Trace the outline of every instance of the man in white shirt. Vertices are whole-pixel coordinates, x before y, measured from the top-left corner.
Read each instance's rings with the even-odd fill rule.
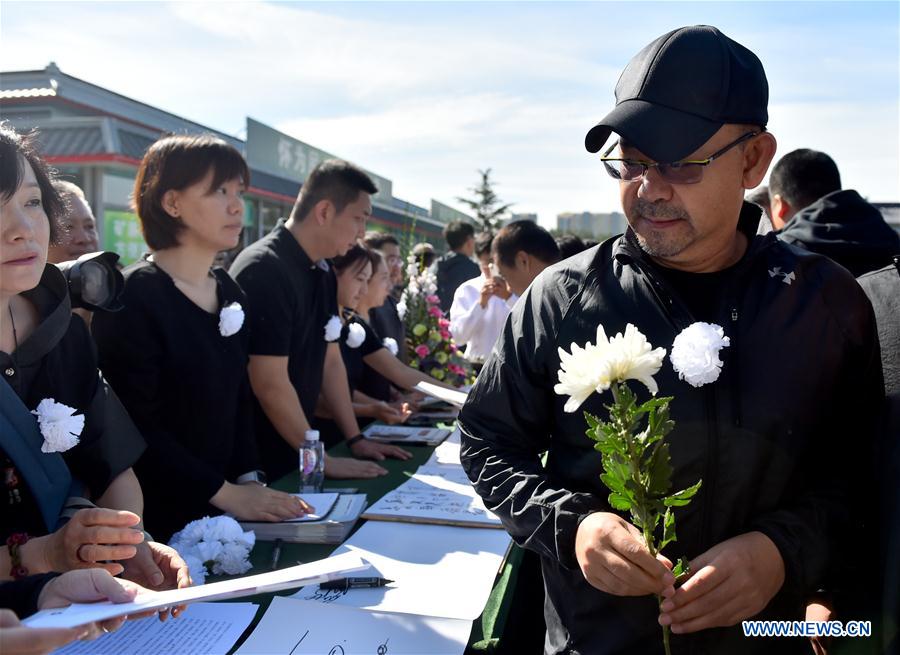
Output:
[[[458,346],[466,345],[464,355],[472,363],[482,363],[490,353],[502,330],[507,317],[518,296],[510,291],[505,281],[491,275],[491,249],[493,237],[490,233],[485,232],[478,235],[475,241],[475,254],[479,262],[481,275],[465,282],[456,289],[450,310],[450,331]]]

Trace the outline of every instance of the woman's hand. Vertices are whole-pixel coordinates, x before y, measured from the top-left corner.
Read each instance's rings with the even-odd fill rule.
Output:
[[[396,405],[389,404],[382,401],[373,405],[373,413],[375,418],[384,423],[393,425],[405,422],[411,414],[408,405],[404,403]]]
[[[296,496],[252,483],[238,485],[225,482],[218,492],[210,499],[210,503],[240,520],[277,522],[302,516],[315,509]]]
[[[325,473],[328,478],[339,479],[356,479],[373,478],[385,475],[389,472],[373,462],[357,460],[358,459],[333,457],[326,453],[325,458]]]
[[[137,551],[136,546],[144,540],[143,532],[134,528],[140,521],[140,517],[131,512],[99,508],[81,509],[61,528],[42,540],[44,565],[43,570],[64,572],[76,569],[99,567],[114,575],[121,573],[125,568],[116,561],[133,558]]]
[[[174,548],[152,541],[145,541],[137,547],[137,553],[133,559],[125,560],[123,578],[148,589],[161,590],[189,587],[192,583],[187,565]],[[171,608],[171,616],[176,619],[185,608],[184,604]],[[159,611],[159,620],[164,621],[169,617],[169,609]]]

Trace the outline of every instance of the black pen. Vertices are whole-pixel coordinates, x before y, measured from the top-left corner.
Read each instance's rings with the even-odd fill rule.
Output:
[[[277,538],[274,543],[271,563],[270,570],[276,570],[279,562],[283,540],[279,538]]]
[[[355,588],[376,588],[385,586],[395,581],[377,577],[360,577],[356,578],[344,578],[322,583],[318,586],[320,590],[336,590],[345,591]]]

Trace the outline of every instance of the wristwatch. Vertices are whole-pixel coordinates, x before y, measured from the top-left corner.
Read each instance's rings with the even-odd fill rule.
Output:
[[[364,434],[360,433],[346,440],[346,444],[348,448],[359,442],[367,439]]]
[[[259,485],[264,487],[267,486],[267,477],[264,471],[260,470],[256,470],[243,474],[236,479],[236,484],[246,484],[250,483]]]

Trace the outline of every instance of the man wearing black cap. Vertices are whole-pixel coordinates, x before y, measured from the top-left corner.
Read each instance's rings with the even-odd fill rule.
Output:
[[[742,619],[803,619],[803,608],[812,593],[833,583],[838,544],[859,536],[849,495],[861,487],[870,453],[873,420],[883,399],[877,337],[871,308],[851,275],[825,258],[781,243],[772,235],[756,236],[760,208],[743,202],[744,191],[760,184],[775,153],[775,138],[766,131],[768,87],[762,64],[754,54],[709,25],[677,29],[655,40],[629,61],[616,86],[616,106],[586,137],[587,150],[600,153],[606,172],[619,182],[621,202],[630,226],[625,233],[543,271],[519,302],[460,414],[463,464],[476,489],[518,543],[540,554],[545,583],[546,653],[594,655],[662,653],[660,624],[672,626],[672,653],[808,653],[806,640],[744,638]],[[681,489],[702,478],[702,488],[691,504],[677,511],[678,541],[657,558],[650,557],[638,530],[610,507],[600,476],[602,459],[587,436],[582,410],[604,417],[612,395],[593,393],[577,412],[565,412],[566,397],[553,393],[560,366],[559,349],[595,341],[598,324],[611,336],[633,322],[652,344],[669,350],[677,334],[696,321],[718,324],[730,341],[718,379],[697,388],[686,383],[666,361],[655,377],[661,397],[671,395],[673,488]],[[679,555],[691,559],[691,577],[676,589],[670,566]]]

